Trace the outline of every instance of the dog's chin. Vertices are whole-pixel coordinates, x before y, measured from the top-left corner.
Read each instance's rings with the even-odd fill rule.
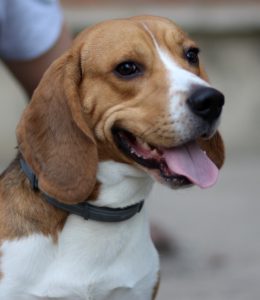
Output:
[[[172,172],[167,163],[163,155],[162,148],[158,146],[158,147],[149,144],[134,135],[128,131],[118,128],[113,128],[112,132],[114,139],[116,145],[123,155],[129,160],[129,159],[139,166],[139,168],[143,170],[150,175],[153,179],[161,184],[166,185],[171,188],[176,189],[181,188],[188,187],[192,186],[192,182],[186,177],[182,175]]]

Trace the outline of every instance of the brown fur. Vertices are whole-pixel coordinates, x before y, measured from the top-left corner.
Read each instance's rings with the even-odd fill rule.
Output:
[[[160,285],[160,274],[158,274],[158,279],[154,287],[153,291],[152,300],[155,300],[157,295],[158,295],[158,293]]]
[[[96,144],[92,133],[83,117],[78,92],[80,82],[79,53],[76,46],[75,48],[56,61],[46,73],[34,94],[31,102],[25,111],[19,124],[17,130],[17,136],[19,148],[24,158],[34,171],[39,179],[39,185],[41,189],[50,195],[66,203],[76,203],[84,201],[92,191],[96,182],[95,176],[97,164],[97,155]]]
[[[42,193],[32,190],[30,183],[26,176],[20,168],[18,156],[5,172],[1,175],[0,180],[0,243],[7,239],[9,240],[30,235],[36,232],[51,236],[54,242],[57,242],[58,234],[62,229],[67,218],[68,214],[47,203]],[[97,182],[88,199],[94,200],[98,197],[100,183]]]
[[[41,193],[33,191],[28,180],[25,175],[21,170],[19,164],[18,157],[1,176],[0,181],[0,241],[14,239],[23,236],[27,236],[35,232],[40,232],[47,235],[51,235],[55,241],[57,236],[57,232],[61,230],[67,215],[65,212],[56,209],[45,201]]]

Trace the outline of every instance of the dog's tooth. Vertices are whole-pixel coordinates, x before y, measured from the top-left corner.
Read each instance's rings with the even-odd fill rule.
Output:
[[[147,143],[141,139],[137,137],[136,139],[139,145],[141,145],[143,149],[150,150],[151,150],[150,146],[147,144],[149,143]]]
[[[149,150],[151,150],[150,146],[146,143],[144,142],[142,145],[144,149]]]
[[[157,149],[153,149],[151,152],[151,154],[155,156],[159,155]]]
[[[133,154],[135,154],[135,150],[132,148],[131,147],[130,152]]]

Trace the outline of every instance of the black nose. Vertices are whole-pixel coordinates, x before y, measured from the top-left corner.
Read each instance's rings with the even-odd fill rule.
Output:
[[[207,121],[212,122],[217,119],[220,115],[224,104],[224,95],[220,92],[215,89],[206,87],[203,87],[196,90],[191,95],[188,99],[187,102],[189,106],[193,113]]]

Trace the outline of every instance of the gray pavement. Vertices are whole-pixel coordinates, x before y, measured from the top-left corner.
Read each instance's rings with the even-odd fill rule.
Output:
[[[250,157],[244,156],[228,159],[223,169],[218,183],[214,188],[207,190],[201,190],[194,188],[177,192],[156,186],[150,198],[152,219],[165,228],[177,245],[178,249],[176,255],[161,256],[162,274],[162,282],[158,300],[167,300],[171,299],[184,300],[260,300],[260,198],[259,194],[260,174],[260,156]]]

